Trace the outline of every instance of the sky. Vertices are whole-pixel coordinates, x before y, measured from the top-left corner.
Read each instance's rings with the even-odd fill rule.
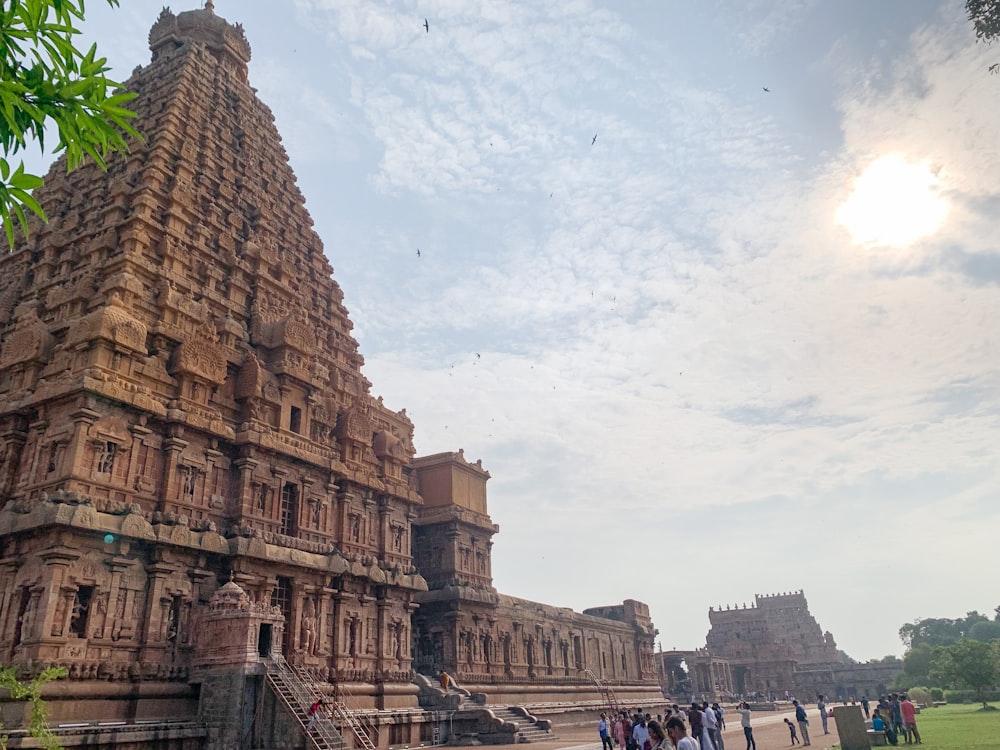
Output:
[[[915,0],[614,0],[216,0],[216,13],[244,26],[253,51],[249,80],[272,111],[352,318],[374,393],[413,418],[418,455],[458,449],[490,470],[489,511],[500,528],[493,551],[494,584],[505,593],[580,610],[633,598],[649,603],[662,649],[703,647],[710,606],[750,602],[755,595],[803,589],[813,615],[857,661],[902,653],[897,628],[917,618],[994,611],[1000,597],[987,580],[1000,566],[1000,254],[996,218],[1000,211],[1000,77],[987,73],[1000,51],[977,43],[959,2]],[[97,42],[120,80],[149,59],[147,35],[163,0],[124,0],[118,9],[88,2],[85,39]]]

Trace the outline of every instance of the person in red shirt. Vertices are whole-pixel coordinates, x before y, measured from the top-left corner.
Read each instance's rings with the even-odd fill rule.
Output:
[[[318,699],[311,704],[307,712],[308,722],[305,728],[306,732],[310,732],[318,719],[325,704],[324,699]]]
[[[916,722],[916,706],[909,700],[908,696],[903,694],[900,704],[900,711],[903,721],[906,740],[906,744],[922,744]]]

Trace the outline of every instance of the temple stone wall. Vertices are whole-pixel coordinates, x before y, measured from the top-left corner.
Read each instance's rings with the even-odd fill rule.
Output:
[[[271,113],[247,82],[250,47],[240,26],[224,21],[210,4],[178,15],[165,8],[149,32],[151,61],[128,79],[142,139],[102,170],[90,163],[71,172],[58,160],[35,195],[49,217],[0,258],[0,661],[31,671],[43,664],[65,665],[70,675],[51,689],[53,721],[198,718],[208,726],[246,706],[219,694],[216,667],[240,676],[268,650],[282,653],[324,692],[348,691],[360,708],[394,712],[419,707],[411,669],[442,666],[471,681],[553,682],[589,691],[585,670],[644,689],[651,684],[652,624],[640,604],[626,602],[613,618],[588,616],[499,595],[492,587],[491,538],[498,530],[487,515],[484,469],[455,453],[416,458],[411,420],[372,396],[340,288],[307,212]],[[270,635],[215,620],[212,602],[231,583],[243,593],[240,609],[270,620]],[[215,733],[209,747],[235,746],[239,738]],[[224,664],[206,655],[207,638]]]
[[[432,675],[443,669],[469,690],[485,693],[501,703],[520,695],[519,700],[558,701],[575,696],[579,699],[600,698],[594,679],[632,691],[634,696],[660,697],[652,655],[655,633],[646,604],[634,600],[578,612],[501,594],[493,587],[491,569],[492,536],[499,530],[486,513],[486,484],[490,476],[479,463],[471,464],[460,451],[419,458],[411,465],[425,503],[413,525],[418,566],[428,582],[429,590],[416,595],[420,606],[413,616],[415,639],[414,669]]]

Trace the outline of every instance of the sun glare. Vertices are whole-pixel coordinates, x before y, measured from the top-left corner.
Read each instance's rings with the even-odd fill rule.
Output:
[[[856,180],[853,192],[839,208],[836,215],[837,223],[845,227],[856,244],[870,246],[905,247],[936,232],[942,224],[949,210],[949,204],[940,194],[939,180],[926,163],[910,163],[901,154],[890,154],[873,161]]]

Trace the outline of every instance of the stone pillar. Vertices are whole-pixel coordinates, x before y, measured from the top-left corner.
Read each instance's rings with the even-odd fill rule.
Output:
[[[129,488],[139,490],[141,489],[140,481],[145,477],[137,476],[138,462],[144,438],[153,432],[143,424],[134,424],[129,429],[133,437],[131,448],[129,452],[129,465],[127,475],[127,479]]]
[[[70,458],[70,472],[72,476],[77,477],[81,475],[90,428],[102,415],[98,412],[90,409],[80,408],[69,415],[73,419],[74,427],[68,450]]]
[[[384,557],[389,550],[391,535],[390,522],[391,509],[387,496],[380,496],[378,502],[379,528],[379,536],[376,547],[379,555]]]
[[[238,477],[238,506],[239,510],[235,515],[241,518],[256,514],[255,504],[256,500],[253,491],[253,480],[255,468],[259,465],[259,461],[250,457],[242,457],[235,460]]]
[[[164,623],[162,599],[165,595],[165,585],[167,577],[174,572],[173,566],[163,563],[153,563],[147,567],[148,580],[147,585],[146,613],[143,632],[141,636],[141,660],[148,660],[152,654],[162,652],[166,646],[165,641],[160,637]]]
[[[163,449],[166,454],[163,470],[163,477],[160,490],[160,500],[161,506],[165,506],[166,502],[172,500],[176,501],[179,495],[178,484],[178,469],[182,452],[188,446],[189,442],[177,437],[169,437],[163,441]]]
[[[9,639],[13,647],[13,641],[19,604],[20,587],[15,587],[15,577],[20,562],[11,556],[0,560],[0,614],[0,643]]]
[[[334,606],[335,597],[337,593],[336,589],[325,587],[320,587],[319,592],[317,612],[317,635],[318,641],[317,654],[321,657],[327,657],[336,650],[336,642],[335,637],[330,631],[336,632],[336,614],[331,615],[331,610]]]
[[[310,512],[312,495],[311,486],[316,483],[314,478],[303,476],[300,481],[301,489],[301,496],[296,510],[297,514],[296,525],[296,529],[309,528],[313,528],[312,519],[308,517]],[[319,529],[319,524],[315,524],[315,528]]]
[[[211,496],[214,492],[215,469],[221,464],[220,460],[223,455],[221,451],[211,448],[206,448],[204,452],[206,458],[205,479],[202,485],[200,502],[204,506],[211,507]]]
[[[331,651],[333,658],[333,665],[334,669],[339,669],[342,665],[342,661],[346,653],[343,617],[343,605],[344,595],[341,591],[334,590],[330,597],[332,604]]]
[[[388,657],[387,651],[392,640],[388,636],[388,625],[386,613],[390,605],[388,601],[383,598],[376,601],[377,631],[377,643],[375,644],[376,662],[375,668],[377,672],[387,669]]]
[[[305,587],[301,584],[293,583],[291,594],[292,603],[291,610],[291,622],[286,623],[286,627],[291,628],[291,635],[289,642],[292,651],[298,656],[302,656],[304,645],[302,642],[302,615],[304,603],[304,599],[306,594]],[[286,654],[286,658],[292,655]]]
[[[339,542],[343,541],[344,529],[340,522],[339,513],[340,504],[337,495],[337,485],[331,481],[325,486],[329,511],[325,515],[323,531],[329,533]]]
[[[58,630],[61,637],[65,637],[71,611],[71,607],[66,607],[66,591],[63,590],[67,583],[69,565],[81,557],[79,552],[62,547],[58,547],[43,551],[40,555],[45,564],[44,583],[47,584],[40,594],[35,615],[35,634],[41,641],[51,637],[54,630]],[[59,607],[62,599],[62,608]]]

